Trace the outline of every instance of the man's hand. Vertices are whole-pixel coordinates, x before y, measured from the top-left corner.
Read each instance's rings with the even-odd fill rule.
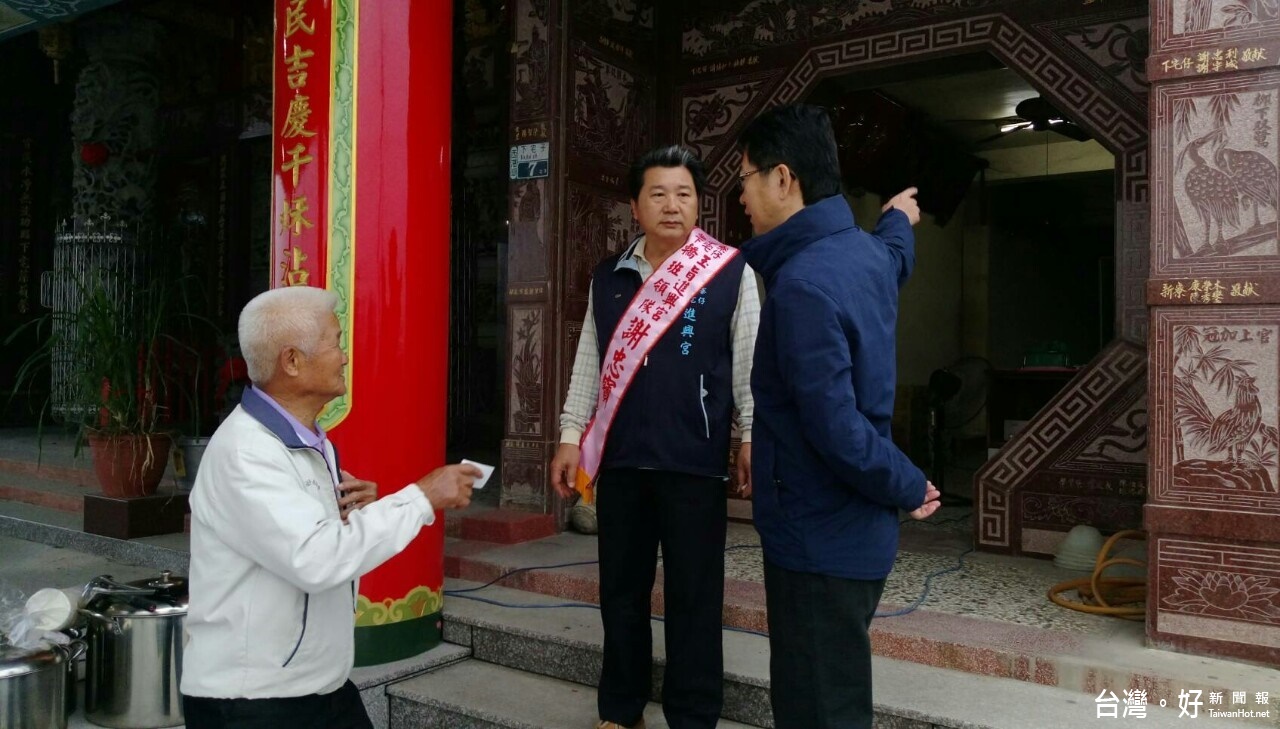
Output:
[[[377,483],[358,479],[349,472],[342,470],[340,472],[342,479],[338,486],[340,497],[338,501],[341,519],[345,522],[350,512],[372,503],[377,499]]]
[[[753,491],[751,477],[751,442],[742,442],[736,459],[737,491],[738,495],[743,498],[751,498]]]
[[[922,520],[927,518],[937,511],[940,506],[940,491],[930,482],[926,482],[926,492],[924,502],[920,507],[912,511],[907,514],[913,519]]]
[[[914,226],[920,221],[920,210],[916,199],[916,195],[919,190],[915,187],[910,187],[891,198],[882,208],[882,213],[887,212],[891,209],[895,208],[904,212],[907,216],[911,225]]]
[[[461,464],[454,464],[438,468],[419,479],[416,483],[435,510],[464,508],[469,505],[474,481],[484,475],[475,465]]]
[[[576,476],[580,458],[580,450],[578,446],[568,443],[561,443],[551,464],[551,485],[562,498],[569,499],[575,494]]]

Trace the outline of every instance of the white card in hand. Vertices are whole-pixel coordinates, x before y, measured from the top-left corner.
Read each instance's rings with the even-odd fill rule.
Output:
[[[478,468],[482,471],[482,476],[473,483],[472,489],[480,489],[485,485],[495,469],[493,466],[480,463],[466,459],[461,460],[462,464],[472,465]]]

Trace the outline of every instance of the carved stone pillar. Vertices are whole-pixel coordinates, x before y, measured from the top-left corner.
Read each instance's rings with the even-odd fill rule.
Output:
[[[563,0],[517,0],[513,4],[510,145],[524,145],[534,155],[545,145],[546,159],[544,170],[529,164],[513,171],[510,184],[506,306],[507,399],[503,427],[501,505],[535,511],[550,511],[546,471],[557,438],[555,394],[559,392],[556,363],[561,353],[554,322],[556,297],[560,284],[556,271],[560,255],[561,224],[556,212],[561,201],[564,158],[561,107],[563,79],[559,61],[563,42]]]
[[[653,2],[619,3],[592,0],[576,3],[570,20],[561,0],[516,0],[513,27],[512,120],[513,178],[537,174],[536,163],[519,164],[520,146],[548,143],[548,177],[512,180],[508,264],[508,397],[502,457],[502,505],[563,515],[548,486],[547,467],[559,439],[558,421],[584,316],[591,268],[604,256],[628,243],[633,229],[625,176],[631,161],[650,146],[654,117]],[[525,148],[524,157],[538,157],[538,148]]]
[[[157,145],[160,101],[159,79],[161,27],[152,20],[116,14],[106,14],[78,24],[76,42],[84,48],[87,62],[78,75],[70,122],[73,145],[73,188],[72,213],[84,221],[104,214],[133,223],[146,223],[153,206],[158,169],[152,152]]]
[[[1280,256],[1277,220],[1280,192],[1277,165],[1280,130],[1280,17],[1265,3],[1199,0],[1153,0],[1151,7],[1152,51],[1147,64],[1151,87],[1151,278],[1145,290],[1150,312],[1151,475],[1144,521],[1150,538],[1147,636],[1156,645],[1190,652],[1223,655],[1280,665],[1280,475],[1277,465],[1280,367]]]

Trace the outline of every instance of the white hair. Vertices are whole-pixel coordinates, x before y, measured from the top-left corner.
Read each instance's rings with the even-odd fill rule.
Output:
[[[327,315],[333,313],[339,301],[336,294],[325,289],[303,286],[294,286],[271,289],[254,297],[242,310],[238,325],[239,342],[250,380],[257,385],[267,382],[273,377],[281,350],[291,346],[309,353],[320,343]]]

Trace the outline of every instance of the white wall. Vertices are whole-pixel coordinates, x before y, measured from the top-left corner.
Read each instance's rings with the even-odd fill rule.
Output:
[[[953,216],[946,227],[939,227],[931,215],[925,214],[916,229],[916,265],[914,273],[900,293],[897,347],[898,385],[926,385],[932,371],[952,363],[961,353],[961,293],[962,289],[965,213],[963,204]],[[859,217],[871,228],[879,213],[880,199],[870,195],[864,197],[859,206],[868,209]]]

